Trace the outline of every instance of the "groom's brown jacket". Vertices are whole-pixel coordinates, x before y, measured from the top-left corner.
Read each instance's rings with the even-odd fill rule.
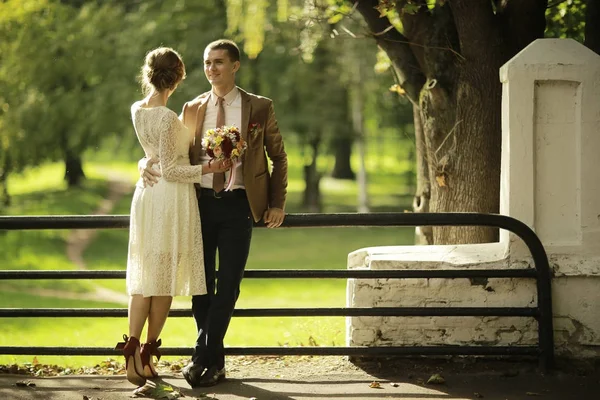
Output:
[[[282,137],[277,124],[271,99],[248,93],[238,87],[242,102],[241,134],[248,144],[247,150],[242,157],[242,168],[246,192],[252,214],[255,221],[261,220],[265,211],[269,208],[277,208],[284,209],[287,191],[287,158]],[[190,161],[193,166],[201,163],[201,157],[204,153],[201,144],[203,134],[202,130],[207,103],[210,97],[210,92],[206,92],[184,105],[182,115],[183,122],[190,131],[195,133],[195,140],[190,149]],[[272,161],[272,171],[269,172],[267,156]]]

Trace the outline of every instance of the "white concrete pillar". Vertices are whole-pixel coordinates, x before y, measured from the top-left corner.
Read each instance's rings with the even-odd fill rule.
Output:
[[[600,158],[600,56],[572,39],[539,39],[529,45],[501,68],[500,77],[503,87],[502,112],[502,159],[500,212],[523,221],[535,230],[549,254],[573,254],[600,255],[600,180],[597,175]],[[511,258],[521,258],[529,254],[520,241],[503,230],[500,241],[506,244]]]

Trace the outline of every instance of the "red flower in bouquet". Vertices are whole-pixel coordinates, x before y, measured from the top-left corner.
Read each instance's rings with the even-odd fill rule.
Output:
[[[238,162],[247,147],[246,141],[242,138],[240,130],[234,126],[224,126],[220,128],[212,129],[207,130],[202,140],[202,146],[210,158],[218,160],[231,160],[234,164]]]

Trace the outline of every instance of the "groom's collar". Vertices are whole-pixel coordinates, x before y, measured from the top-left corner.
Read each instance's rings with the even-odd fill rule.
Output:
[[[225,104],[227,105],[231,105],[236,99],[240,93],[239,89],[235,85],[234,88],[224,96],[223,96]],[[216,105],[217,105],[218,97],[215,92],[211,90],[210,93],[210,98],[209,100],[211,104]]]

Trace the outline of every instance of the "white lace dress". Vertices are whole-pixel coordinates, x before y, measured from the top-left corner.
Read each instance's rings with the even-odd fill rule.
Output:
[[[130,295],[157,296],[182,296],[207,294],[204,268],[203,247],[197,199],[193,183],[200,182],[202,174],[202,166],[190,166],[189,155],[190,133],[174,112],[166,107],[142,108],[139,103],[133,103],[131,110],[133,123],[138,139],[144,150],[147,157],[157,156],[160,160],[159,166],[162,176],[156,185],[144,188],[141,180],[137,183],[132,202],[130,216],[130,230],[127,269],[127,290]]]

